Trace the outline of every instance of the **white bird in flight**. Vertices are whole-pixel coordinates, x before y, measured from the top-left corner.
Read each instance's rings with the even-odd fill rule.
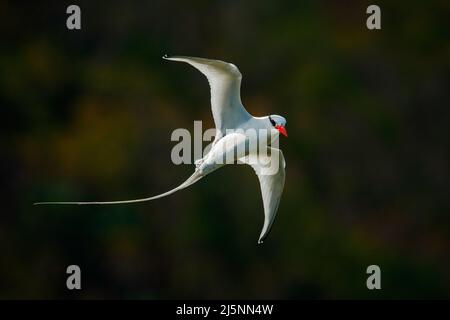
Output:
[[[218,60],[181,56],[166,56],[162,57],[167,60],[185,62],[189,64],[206,76],[210,86],[212,112],[216,128],[216,135],[209,152],[202,158],[195,162],[196,167],[195,171],[187,180],[177,187],[167,192],[156,196],[138,199],[119,201],[91,202],[39,202],[34,205],[54,204],[67,205],[87,205],[120,204],[143,202],[158,199],[169,195],[188,187],[222,166],[230,160],[246,163],[252,166],[258,176],[261,188],[264,210],[264,224],[257,243],[262,243],[269,234],[277,212],[285,181],[285,160],[281,150],[272,146],[278,139],[280,133],[287,137],[287,132],[285,128],[286,120],[282,116],[276,115],[261,117],[255,117],[248,113],[241,102],[240,90],[242,75],[237,67],[233,64]],[[253,141],[262,142],[266,142],[265,151],[254,147]],[[259,134],[255,141],[255,136],[248,134],[251,130],[265,133],[262,138]],[[226,158],[226,162],[222,160]]]

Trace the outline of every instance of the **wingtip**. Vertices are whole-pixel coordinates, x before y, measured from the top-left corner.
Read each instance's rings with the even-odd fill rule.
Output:
[[[188,57],[176,55],[172,55],[164,54],[162,58],[166,60],[175,61],[186,61],[187,58],[190,58]]]

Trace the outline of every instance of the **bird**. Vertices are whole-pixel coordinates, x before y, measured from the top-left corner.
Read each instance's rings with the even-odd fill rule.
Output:
[[[163,55],[165,60],[187,63],[202,73],[207,78],[210,89],[211,108],[216,130],[216,134],[210,150],[204,157],[195,161],[195,171],[190,177],[177,187],[164,193],[150,197],[138,199],[115,201],[75,202],[38,202],[34,205],[48,205],[52,204],[67,205],[106,205],[134,203],[150,201],[165,197],[190,186],[231,161],[250,165],[254,170],[259,180],[263,203],[264,213],[264,223],[258,241],[259,245],[266,239],[271,229],[278,210],[285,183],[285,170],[286,164],[284,156],[281,150],[277,148],[280,134],[288,138],[286,127],[287,120],[283,117],[278,115],[258,117],[252,116],[243,105],[240,97],[242,74],[234,64],[219,60],[215,60],[196,57]],[[257,131],[258,135],[250,134]]]

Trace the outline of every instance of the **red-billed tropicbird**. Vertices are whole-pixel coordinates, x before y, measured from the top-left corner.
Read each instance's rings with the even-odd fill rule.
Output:
[[[94,202],[40,202],[34,204],[76,204],[80,205],[91,204],[120,204],[150,201],[170,195],[191,185],[222,166],[231,160],[244,162],[252,166],[258,176],[262,194],[264,209],[264,225],[257,243],[262,243],[267,236],[274,221],[284,187],[285,179],[285,160],[281,150],[272,146],[278,142],[279,132],[287,137],[287,132],[285,128],[286,121],[283,117],[276,115],[261,117],[253,117],[243,106],[240,96],[240,89],[242,76],[238,68],[233,64],[218,60],[181,56],[163,56],[167,60],[185,62],[197,69],[206,76],[210,86],[212,112],[216,128],[216,135],[210,151],[201,159],[195,162],[196,166],[195,172],[184,182],[177,187],[165,193],[155,196],[146,198],[120,201]],[[265,147],[261,148],[261,142],[265,142]]]

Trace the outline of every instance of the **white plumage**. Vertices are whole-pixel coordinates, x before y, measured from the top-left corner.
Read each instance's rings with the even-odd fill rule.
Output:
[[[211,107],[216,129],[216,135],[211,150],[204,158],[197,161],[195,172],[184,182],[179,186],[165,193],[155,196],[146,198],[120,201],[94,202],[40,202],[34,204],[76,204],[80,205],[91,204],[119,204],[143,202],[157,199],[170,195],[191,185],[227,163],[224,159],[244,162],[252,166],[259,179],[264,209],[264,225],[257,243],[262,243],[270,231],[277,212],[285,181],[285,162],[283,154],[279,149],[270,146],[278,137],[278,133],[288,136],[285,129],[286,121],[283,117],[276,115],[261,117],[254,117],[248,113],[242,104],[240,96],[240,90],[242,75],[235,65],[223,61],[192,57],[178,56],[163,56],[167,60],[185,62],[191,65],[205,75],[209,82],[211,93]],[[267,136],[262,139],[268,142],[263,150],[252,147],[261,142],[261,136],[255,137],[248,134],[249,129],[259,132],[267,132]]]

